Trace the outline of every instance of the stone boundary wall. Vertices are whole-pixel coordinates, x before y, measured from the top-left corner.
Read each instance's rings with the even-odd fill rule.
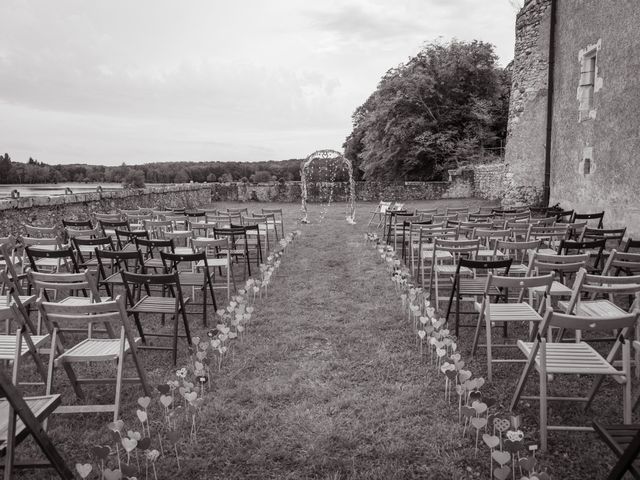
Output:
[[[491,200],[502,198],[504,191],[504,180],[505,166],[502,162],[461,168],[449,171],[450,180],[437,182],[401,182],[395,183],[373,182],[356,182],[356,201],[365,201],[394,200],[403,201],[477,197]],[[267,202],[301,202],[301,182],[292,182],[265,184],[238,183],[212,184],[212,201]],[[308,183],[308,203],[328,202],[331,191],[331,183]],[[330,200],[340,202],[348,200],[349,184],[345,182],[335,182]]]
[[[181,207],[194,208],[211,203],[211,184],[179,184],[174,186],[154,187],[142,189],[49,196],[24,197],[24,198],[0,200],[0,236],[6,236],[10,234],[21,234],[21,224],[28,224],[38,226],[47,226],[60,225],[63,219],[85,219],[94,213],[102,213],[111,212],[121,209],[132,209],[138,207],[152,207],[160,209],[171,207]]]

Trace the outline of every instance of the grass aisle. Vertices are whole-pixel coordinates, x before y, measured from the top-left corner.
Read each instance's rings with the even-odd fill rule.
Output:
[[[322,224],[305,226],[295,250],[289,252],[269,294],[269,299],[259,305],[247,336],[214,384],[214,398],[205,405],[198,443],[188,455],[181,478],[256,478],[405,479],[409,478],[454,479],[468,476],[460,456],[469,454],[469,448],[461,448],[460,432],[451,415],[441,413],[449,408],[441,401],[442,380],[427,378],[428,369],[421,367],[411,330],[399,314],[399,300],[375,250],[363,246],[364,219],[355,227],[345,223],[342,209],[332,208]]]

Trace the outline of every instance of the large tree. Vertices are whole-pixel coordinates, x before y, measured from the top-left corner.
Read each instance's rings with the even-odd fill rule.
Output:
[[[493,45],[478,41],[463,42],[455,40],[445,44],[430,43],[406,63],[388,71],[381,80],[376,90],[353,114],[353,131],[347,138],[344,146],[347,157],[364,172],[365,180],[427,180],[441,178],[447,169],[478,157],[486,150],[501,146],[505,134],[510,80],[508,72],[497,66]]]

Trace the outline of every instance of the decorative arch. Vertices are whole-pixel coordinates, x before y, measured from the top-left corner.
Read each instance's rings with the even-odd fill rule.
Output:
[[[339,160],[348,169],[350,188],[349,201],[347,202],[346,215],[346,221],[351,224],[355,224],[355,182],[353,176],[353,167],[351,161],[344,157],[340,152],[334,150],[326,149],[316,151],[307,157],[303,162],[301,168],[302,194],[302,208],[303,214],[302,223],[309,223],[308,217],[307,204],[308,188],[307,176],[308,170],[313,161],[318,159],[333,160]]]

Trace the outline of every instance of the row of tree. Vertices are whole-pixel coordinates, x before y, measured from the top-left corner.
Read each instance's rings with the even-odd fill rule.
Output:
[[[375,91],[353,114],[353,130],[344,143],[345,155],[363,171],[366,180],[438,180],[444,178],[447,170],[466,163],[485,161],[500,153],[505,141],[511,80],[510,70],[498,67],[493,45],[479,41],[463,42],[454,40],[448,43],[433,43],[426,46],[406,63],[390,70],[384,75]]]
[[[125,164],[114,166],[74,164],[70,165],[49,165],[31,158],[25,163],[12,161],[11,157],[6,153],[0,156],[0,184],[29,183],[96,182],[112,182],[140,186],[146,183],[168,183],[248,181],[257,183],[278,180],[300,180],[300,170],[301,160],[295,159],[280,161],[254,162],[179,162],[157,163],[129,166]]]

